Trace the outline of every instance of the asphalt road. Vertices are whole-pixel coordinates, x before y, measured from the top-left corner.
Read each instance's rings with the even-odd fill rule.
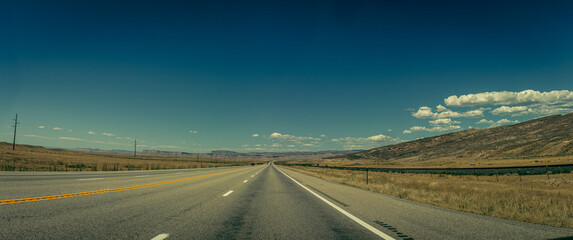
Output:
[[[345,239],[378,239],[382,237],[398,239],[546,239],[573,236],[573,230],[505,220],[454,211],[411,202],[330,182],[271,165],[206,169],[158,171],[66,173],[0,172],[0,239]]]

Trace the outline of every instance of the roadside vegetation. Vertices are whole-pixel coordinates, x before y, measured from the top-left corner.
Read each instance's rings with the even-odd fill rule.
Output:
[[[185,169],[190,168],[202,168],[228,166],[247,165],[257,161],[246,159],[214,158],[210,157],[180,156],[138,155],[135,159],[132,154],[106,153],[94,153],[64,150],[60,149],[48,149],[36,146],[18,145],[16,151],[12,151],[11,145],[4,144],[0,144],[0,171],[118,171],[141,170]]]
[[[393,196],[414,201],[462,211],[502,218],[561,227],[573,228],[573,173],[546,175],[530,175],[522,176],[515,174],[488,176],[429,174],[388,173],[384,172],[368,172],[368,186],[366,182],[366,172],[301,166],[283,166],[289,169],[328,180]]]

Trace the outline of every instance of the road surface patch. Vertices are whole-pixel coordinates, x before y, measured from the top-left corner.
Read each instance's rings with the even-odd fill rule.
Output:
[[[414,240],[414,239],[405,234],[400,232],[395,228],[390,225],[383,223],[385,222],[379,221],[373,221],[377,224],[393,232],[398,235],[398,237],[402,238],[404,240]]]
[[[309,185],[305,185],[308,187],[316,191],[317,192],[321,193],[321,194],[330,199],[345,207],[346,207],[350,206],[336,199],[321,191]]]
[[[161,233],[163,234],[160,234],[150,240],[162,240],[168,237],[170,235],[166,233]]]
[[[92,191],[83,192],[66,194],[46,196],[39,197],[25,198],[16,199],[0,200],[0,205],[20,203],[29,202],[50,200],[57,199],[74,197],[106,193],[114,192],[118,192],[137,189],[155,186],[185,181],[195,179],[211,176],[234,172],[247,169],[245,168],[240,169],[229,171],[216,173],[187,178],[168,181],[156,183],[126,187],[121,188],[107,189]]]
[[[275,167],[275,169],[276,169],[294,182],[301,187],[309,192],[313,195],[329,205],[341,213],[360,225],[369,230],[373,233],[386,240],[395,240],[392,237],[375,228],[367,223],[358,218],[331,202],[314,192],[285,173],[279,169]]]
[[[76,179],[79,181],[85,181],[98,180],[102,180],[105,178],[88,178],[86,179]]]

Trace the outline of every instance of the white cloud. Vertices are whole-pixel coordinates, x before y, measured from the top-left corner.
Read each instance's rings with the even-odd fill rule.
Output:
[[[441,105],[437,105],[439,106],[436,106],[436,111],[438,112],[442,112],[450,110]]]
[[[297,146],[295,145],[289,145],[286,147],[291,148],[293,148]]]
[[[519,121],[517,120],[513,120],[503,119],[496,121],[484,119],[479,120],[481,121],[476,122],[476,124],[487,124],[491,125],[488,127],[497,127],[502,125],[513,124],[519,123]]]
[[[54,127],[53,130],[62,130],[62,128],[56,127]]]
[[[390,132],[394,131],[391,129],[386,130],[389,132]]]
[[[455,125],[452,125],[448,126],[437,126],[429,128],[428,128],[424,126],[414,126],[409,129],[404,131],[403,133],[422,132],[420,131],[427,132],[442,132],[454,130],[459,130],[462,128],[459,126]]]
[[[192,134],[196,134],[199,132],[196,130],[189,130],[189,133]]]
[[[73,130],[68,130],[68,132],[73,132]]]
[[[475,123],[476,124],[493,124],[494,122],[493,120],[481,119],[481,120]]]
[[[543,92],[531,90],[526,90],[519,92],[511,92],[507,91],[497,92],[486,92],[474,94],[470,94],[458,96],[454,95],[444,99],[444,103],[449,106],[462,107],[471,107],[491,105],[512,105],[528,103],[536,103],[555,104],[573,101],[573,92],[566,90],[558,90],[547,92]]]
[[[401,133],[405,134],[409,134],[413,132],[410,130],[405,130]]]
[[[321,133],[320,137],[324,138],[328,136],[324,134],[322,134]]]
[[[490,112],[494,115],[505,115],[520,116],[529,114],[533,112],[533,110],[526,106],[518,106],[512,107],[506,106],[502,106],[500,107],[495,109]]]
[[[46,127],[44,126],[38,126],[38,128],[43,129]]]
[[[115,136],[115,134],[111,133],[107,133],[103,132],[102,135],[107,136]]]
[[[256,134],[254,134],[250,137],[259,137],[260,135],[255,133]]]
[[[282,141],[291,141],[295,142],[308,141],[318,141],[322,140],[319,138],[309,137],[295,136],[286,134],[276,133],[277,132],[273,133],[269,136],[270,139],[274,139]]]
[[[56,139],[64,140],[79,141],[83,142],[87,142],[87,140],[77,138],[67,137],[59,137]]]
[[[430,118],[434,118],[436,114],[436,113],[433,112],[431,108],[426,106],[423,106],[419,108],[417,112],[413,113],[412,116],[413,116],[420,119]]]
[[[391,137],[383,135],[384,134],[381,134],[377,135],[366,138],[368,140],[377,141],[390,140],[391,138]]]
[[[483,110],[479,109],[471,110],[463,113],[457,112],[444,108],[440,108],[439,112],[433,112],[432,108],[425,106],[423,106],[418,109],[419,110],[411,115],[419,119],[433,119],[456,118],[475,118],[483,116]]]
[[[275,144],[270,145],[270,147],[282,147],[282,145],[278,143],[273,143]]]
[[[462,122],[458,121],[452,121],[451,119],[447,118],[440,118],[442,119],[438,119],[429,121],[430,124],[435,126],[440,125],[446,125],[459,124]]]
[[[508,124],[515,124],[520,122],[516,120],[514,120],[514,121],[506,119],[502,119],[496,122],[496,123],[501,125]]]
[[[88,134],[92,135],[96,135],[96,133],[90,130],[88,133]]]
[[[381,134],[372,136],[360,138],[348,137],[331,139],[332,142],[343,145],[344,149],[361,149],[377,147],[381,146],[385,144],[392,144],[402,142],[402,140],[398,138],[394,138]]]

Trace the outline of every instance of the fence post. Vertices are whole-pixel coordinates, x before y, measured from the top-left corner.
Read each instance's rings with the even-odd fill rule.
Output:
[[[366,168],[366,183],[368,186],[368,168]]]

